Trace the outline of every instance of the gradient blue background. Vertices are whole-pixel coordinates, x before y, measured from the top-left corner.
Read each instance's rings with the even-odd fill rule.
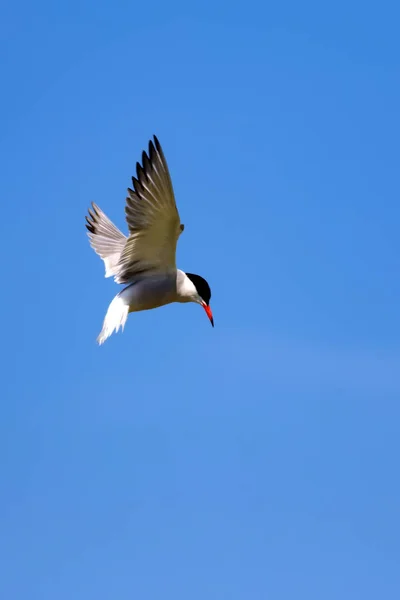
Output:
[[[400,595],[400,494],[399,471],[400,326],[399,163],[400,48],[398,3],[322,2],[243,3],[131,2],[16,2],[3,7],[0,21],[1,85],[0,103],[2,314],[0,449],[0,597],[12,600],[154,600],[265,600],[398,599]],[[207,277],[213,290],[214,331],[200,307],[174,305],[130,317],[124,335],[113,336],[101,349],[95,343],[108,304],[120,288],[104,278],[103,264],[90,248],[84,230],[84,214],[93,199],[125,230],[123,204],[134,166],[153,133],[158,135],[166,153],[185,230],[178,245],[178,266]]]

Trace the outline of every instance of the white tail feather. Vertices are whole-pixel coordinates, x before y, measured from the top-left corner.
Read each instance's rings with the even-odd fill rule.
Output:
[[[102,329],[97,339],[99,345],[103,344],[107,338],[111,336],[114,331],[118,332],[120,328],[123,330],[129,313],[129,307],[120,295],[117,295],[110,304],[104,320]]]

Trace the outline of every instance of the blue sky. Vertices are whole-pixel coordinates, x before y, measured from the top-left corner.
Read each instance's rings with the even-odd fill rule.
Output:
[[[182,2],[54,3],[40,1],[3,6],[0,31],[2,85],[0,142],[2,199],[1,242],[3,260],[0,513],[0,597],[16,600],[156,599],[192,600],[397,599],[400,593],[400,486],[398,474],[400,406],[399,230],[400,46],[398,33],[399,9],[394,2],[283,2],[270,8],[265,2],[191,4]],[[178,266],[206,277],[212,287],[215,330],[197,305],[173,305],[130,317],[123,335],[113,336],[101,349],[95,343],[107,306],[120,287],[103,277],[103,265],[88,245],[83,220],[92,199],[123,229],[125,192],[136,162],[154,132],[166,153],[185,230],[178,245]]]

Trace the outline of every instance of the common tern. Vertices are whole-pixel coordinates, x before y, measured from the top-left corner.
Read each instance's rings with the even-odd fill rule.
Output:
[[[185,227],[180,221],[169,171],[164,154],[158,139],[156,135],[149,143],[149,151],[142,153],[142,165],[138,162],[136,166],[136,177],[132,177],[133,189],[128,188],[125,211],[129,234],[127,238],[94,202],[86,217],[86,225],[91,246],[105,263],[105,277],[114,277],[116,284],[128,284],[114,298],[109,306],[97,341],[100,345],[114,332],[124,328],[129,313],[152,309],[175,302],[183,303],[194,302],[203,307],[214,328],[213,314],[210,307],[211,289],[204,277],[177,269],[176,264],[176,248],[178,239]]]

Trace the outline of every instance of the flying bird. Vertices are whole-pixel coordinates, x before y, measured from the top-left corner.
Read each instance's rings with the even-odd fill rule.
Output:
[[[185,227],[180,221],[171,180],[166,160],[156,135],[149,143],[149,151],[142,153],[142,165],[138,162],[136,166],[136,177],[132,177],[132,189],[128,188],[125,211],[129,233],[128,238],[116,227],[99,207],[93,201],[86,217],[86,225],[91,246],[105,263],[105,277],[113,276],[116,284],[127,284],[114,298],[109,306],[97,341],[100,345],[114,332],[124,328],[129,313],[152,309],[175,302],[183,303],[194,302],[203,307],[213,327],[214,323],[210,304],[211,293],[210,286],[204,278],[198,275],[184,272],[176,268],[176,248],[178,239]]]

